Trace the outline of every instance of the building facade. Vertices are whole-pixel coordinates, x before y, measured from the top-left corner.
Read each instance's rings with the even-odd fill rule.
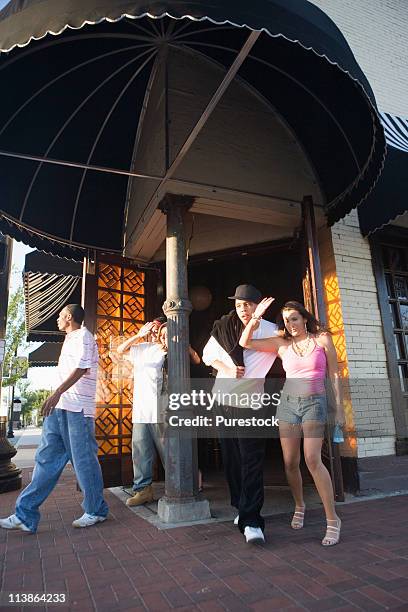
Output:
[[[254,282],[264,294],[276,296],[276,308],[290,297],[301,300],[330,325],[344,382],[348,435],[340,450],[346,489],[363,491],[381,488],[371,475],[403,454],[407,435],[405,386],[407,338],[405,323],[406,254],[404,250],[404,217],[388,216],[363,237],[357,205],[368,197],[370,210],[388,210],[389,202],[374,202],[385,157],[385,135],[370,84],[374,87],[380,111],[406,116],[403,93],[407,81],[404,37],[406,17],[402,2],[314,2],[257,1],[253,3],[149,2],[149,12],[141,11],[142,3],[87,0],[68,18],[49,0],[40,6],[33,0],[23,4],[13,1],[0,15],[0,44],[5,58],[0,75],[8,87],[0,138],[2,204],[1,231],[55,254],[85,260],[83,290],[89,326],[97,334],[101,350],[99,409],[100,448],[113,474],[126,472],[121,457],[129,457],[129,391],[116,377],[109,354],[113,339],[135,331],[162,303],[169,320],[169,382],[178,391],[188,388],[188,337],[198,328],[197,349],[213,323],[228,307],[227,295],[241,282]],[[166,515],[179,503],[197,513],[197,459],[192,441],[173,440],[166,457]],[[204,313],[193,309],[187,290],[204,286],[213,299]],[[335,469],[336,490],[341,491],[339,449],[328,442],[328,457]],[[397,227],[401,240],[398,244],[374,231],[389,222]],[[399,391],[391,373],[397,373]],[[388,278],[389,294],[382,287]],[[396,316],[390,329],[390,312]]]
[[[354,211],[321,235],[323,272],[328,280],[326,288],[327,308],[331,307],[331,280],[335,274],[335,290],[339,297],[338,311],[333,315],[333,324],[340,320],[341,341],[338,346],[339,358],[349,378],[348,416],[350,428],[355,428],[356,433],[342,449],[344,467],[350,486],[362,491],[407,489],[408,485],[405,475],[408,432],[408,373],[407,369],[408,335],[407,311],[408,307],[408,261],[407,256],[408,234],[408,213],[399,208],[400,215],[392,219],[392,213],[384,218],[385,225],[372,232],[370,237],[364,237],[360,228],[358,212]],[[406,156],[405,164],[408,171],[408,134],[405,120],[408,116],[408,80],[406,34],[408,11],[405,1],[363,0],[357,3],[346,0],[313,0],[315,4],[327,13],[341,30],[373,88],[380,111],[387,113],[390,125],[402,126],[397,138],[388,130],[388,150],[397,146]],[[387,210],[393,206],[394,189],[402,194],[406,193],[406,175],[396,175],[390,189],[384,189],[377,197],[375,188],[369,203]]]

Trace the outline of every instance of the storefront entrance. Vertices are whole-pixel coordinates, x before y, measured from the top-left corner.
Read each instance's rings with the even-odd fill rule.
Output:
[[[275,301],[265,318],[274,322],[282,305],[291,299],[303,302],[302,280],[304,263],[302,241],[298,239],[245,247],[213,253],[193,258],[189,263],[189,292],[194,307],[190,317],[190,342],[200,355],[211,333],[213,322],[232,309],[235,304],[227,297],[234,294],[235,286],[244,283],[250,283],[257,287],[264,296],[274,295]],[[216,482],[222,469],[222,462],[218,439],[202,439],[198,441],[199,453],[199,466],[203,474],[204,483]],[[267,443],[267,450],[264,481],[266,486],[283,486],[287,485],[279,439],[270,438]],[[267,376],[276,379],[276,389],[280,389],[285,374],[278,358]],[[191,367],[191,378],[211,377],[211,369],[203,364]],[[310,481],[310,476],[303,462],[303,475],[306,483]],[[210,300],[207,308],[201,309]]]
[[[124,372],[119,374],[111,359],[110,351],[119,338],[135,332],[142,323],[158,313],[162,304],[165,264],[158,262],[144,269],[126,259],[100,256],[93,264],[89,264],[85,292],[88,313],[95,312],[86,325],[97,333],[101,354],[97,430],[102,464],[106,486],[130,484],[132,479],[131,454],[131,424],[130,419],[132,382]],[[312,271],[315,262],[312,255],[313,236],[309,235],[304,214],[303,231],[290,238],[191,255],[188,262],[188,285],[193,308],[190,317],[190,343],[200,356],[210,335],[214,321],[234,307],[228,297],[240,283],[254,284],[265,296],[274,295],[275,301],[266,317],[274,322],[282,305],[291,298],[305,303],[310,310],[324,312],[317,304],[317,267]],[[206,480],[212,473],[220,473],[222,465],[218,441],[213,439],[199,440],[199,465]],[[272,439],[268,442],[265,481],[266,485],[286,485],[279,440]],[[332,476],[337,499],[341,500],[343,496],[340,460],[338,452],[327,437],[324,447],[324,457]],[[210,369],[201,364],[191,367],[191,378],[211,377]],[[278,358],[268,376],[282,382],[284,374]],[[206,295],[207,303],[195,298]],[[304,469],[306,482],[310,478],[308,472]]]

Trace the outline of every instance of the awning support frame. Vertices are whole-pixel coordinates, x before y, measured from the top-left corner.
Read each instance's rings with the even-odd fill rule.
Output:
[[[141,216],[150,216],[150,213],[157,209],[158,205],[165,196],[165,188],[167,183],[172,177],[180,165],[215,109],[218,103],[233,80],[244,61],[247,57],[261,34],[261,31],[252,31],[232,64],[198,120],[173,161],[170,165],[150,199]],[[129,233],[126,239],[125,248],[135,233],[137,227],[134,227]]]

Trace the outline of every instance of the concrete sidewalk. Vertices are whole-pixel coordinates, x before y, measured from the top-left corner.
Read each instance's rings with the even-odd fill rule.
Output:
[[[11,438],[9,441],[15,446],[17,453],[12,461],[19,469],[33,467],[35,462],[34,459],[36,450],[40,442],[42,430],[42,428],[39,428],[30,426],[15,433],[15,438]]]
[[[36,535],[0,530],[0,556],[3,598],[0,608],[5,609],[5,593],[65,593],[69,604],[35,609],[94,611],[176,610],[211,612],[226,610],[242,611],[301,610],[322,611],[381,610],[390,609],[404,611],[408,610],[408,530],[407,495],[344,505],[338,508],[343,521],[342,541],[337,547],[323,548],[320,541],[324,533],[324,518],[321,510],[309,510],[304,530],[294,531],[289,528],[290,515],[286,514],[266,519],[266,546],[248,546],[231,522],[226,522],[165,530],[159,530],[132,512],[111,492],[105,491],[111,512],[108,522],[85,530],[75,530],[71,525],[72,520],[81,514],[81,494],[77,491],[71,467],[67,467],[54,492],[43,506],[41,527]],[[12,513],[17,492],[0,495],[1,516]],[[24,481],[29,481],[31,470],[24,470]]]
[[[41,437],[42,431],[41,427],[28,426],[17,433],[15,431],[15,435],[18,436],[17,442],[15,444],[16,448],[23,446],[27,447],[28,446],[38,446]]]

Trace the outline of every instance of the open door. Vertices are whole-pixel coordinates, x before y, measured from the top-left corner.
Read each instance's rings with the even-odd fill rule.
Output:
[[[156,315],[156,303],[157,271],[142,269],[130,261],[120,257],[111,257],[97,254],[93,260],[88,258],[85,263],[83,303],[85,308],[85,324],[95,335],[99,350],[99,361],[97,391],[96,437],[99,447],[98,455],[102,470],[105,487],[117,486],[130,484],[133,479],[133,473],[131,451],[132,425],[132,399],[133,381],[131,364],[112,359],[113,349],[120,341],[136,333],[145,322]]]
[[[303,290],[305,307],[311,312],[324,324],[326,324],[326,315],[324,299],[324,291],[320,265],[320,261],[316,230],[313,201],[311,197],[304,197],[302,204],[302,230],[304,242],[304,259]],[[323,445],[322,454],[323,459],[330,472],[336,501],[344,501],[344,490],[340,455],[338,445],[332,442],[330,430],[326,429],[326,437]]]

